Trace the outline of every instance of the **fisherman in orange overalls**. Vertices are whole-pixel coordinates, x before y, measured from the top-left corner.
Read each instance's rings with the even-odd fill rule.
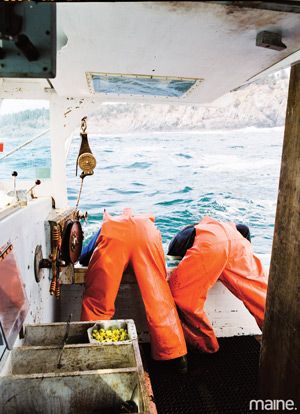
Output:
[[[218,342],[211,325],[203,309],[209,289],[219,280],[237,297],[241,300],[253,316],[261,330],[263,325],[267,285],[267,279],[260,260],[253,253],[251,243],[237,230],[237,226],[233,223],[219,222],[209,217],[204,217],[194,228],[194,234],[187,228],[177,234],[171,243],[168,254],[173,255],[178,255],[178,247],[183,246],[182,260],[170,276],[169,283],[175,302],[178,308],[187,342],[204,352],[213,353],[219,350]]]
[[[103,222],[100,234],[97,240],[96,247],[89,263],[82,306],[81,320],[107,320],[113,317],[115,310],[115,301],[123,273],[129,263],[132,265],[140,289],[144,304],[150,333],[152,357],[157,360],[172,360],[183,363],[182,367],[186,366],[185,361],[182,357],[186,355],[187,351],[183,332],[174,301],[167,282],[164,255],[160,233],[154,224],[154,217],[147,215],[134,216],[130,209],[125,209],[123,215],[115,217],[110,216],[107,212],[104,212]]]

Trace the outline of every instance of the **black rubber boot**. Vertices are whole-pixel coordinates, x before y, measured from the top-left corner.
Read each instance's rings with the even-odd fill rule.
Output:
[[[186,374],[188,370],[188,366],[187,359],[186,355],[180,357],[168,360],[162,361],[159,362],[160,366],[166,369],[175,373],[182,374]]]

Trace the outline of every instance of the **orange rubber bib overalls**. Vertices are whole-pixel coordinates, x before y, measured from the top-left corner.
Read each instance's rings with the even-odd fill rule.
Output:
[[[81,320],[107,320],[113,317],[115,310],[115,301],[124,270],[130,262],[135,273],[144,304],[150,333],[152,355],[154,359],[161,360],[173,359],[185,355],[187,351],[183,332],[174,301],[167,282],[164,255],[160,233],[154,224],[154,218],[150,216],[133,216],[130,209],[125,209],[122,216],[112,217],[104,211],[103,223],[96,247],[90,260],[86,277],[85,293],[83,298]]]
[[[172,274],[169,282],[172,293],[180,312],[183,327],[187,341],[204,351],[210,353],[216,352],[219,348],[218,342],[211,325],[203,309],[208,292],[218,279],[237,297],[242,301],[246,307],[255,318],[261,330],[263,325],[267,285],[267,280],[260,260],[253,254],[251,243],[238,232],[234,223],[225,223],[219,222],[209,217],[204,217],[199,224],[195,226],[196,234],[193,246],[186,253],[179,265]]]

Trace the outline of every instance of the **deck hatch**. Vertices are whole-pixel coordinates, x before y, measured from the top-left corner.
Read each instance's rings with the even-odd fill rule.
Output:
[[[166,77],[147,75],[132,75],[120,74],[98,73],[88,73],[87,76],[88,81],[91,92],[96,93],[123,95],[136,95],[149,96],[172,97],[181,97],[189,91],[197,82],[201,81],[201,79],[191,78],[184,78]]]

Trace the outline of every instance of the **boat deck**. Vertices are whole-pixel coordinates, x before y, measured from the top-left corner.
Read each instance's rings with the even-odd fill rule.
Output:
[[[220,349],[218,353],[212,354],[188,353],[188,360],[189,367],[186,375],[175,374],[150,358],[150,347],[147,343],[142,345],[142,351],[149,373],[155,401],[158,414],[235,414],[249,413],[249,401],[257,398],[257,381],[260,345],[254,336],[240,336],[236,337],[219,339]]]

